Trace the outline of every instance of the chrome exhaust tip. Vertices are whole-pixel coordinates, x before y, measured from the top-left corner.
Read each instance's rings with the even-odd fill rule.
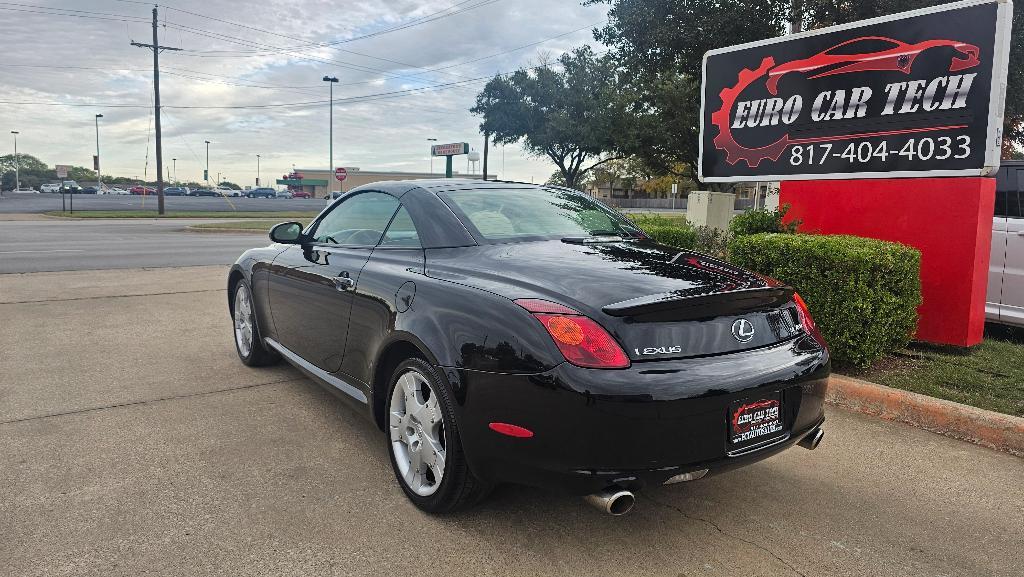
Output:
[[[631,492],[627,490],[619,488],[611,488],[598,493],[585,496],[584,498],[587,502],[603,512],[615,516],[620,516],[629,513],[633,508],[636,502],[635,495]]]
[[[816,449],[824,437],[823,429],[819,428],[806,436],[797,443],[801,446],[809,450]]]

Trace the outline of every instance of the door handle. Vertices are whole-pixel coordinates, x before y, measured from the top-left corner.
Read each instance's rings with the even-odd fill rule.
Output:
[[[337,290],[341,291],[345,291],[352,290],[356,284],[354,280],[347,276],[341,276],[337,277],[334,277],[334,283]]]

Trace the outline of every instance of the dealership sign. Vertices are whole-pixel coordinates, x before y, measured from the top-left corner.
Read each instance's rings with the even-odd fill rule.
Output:
[[[701,181],[713,182],[973,175],[993,174],[999,163],[1012,4],[1007,1],[971,0],[707,52],[704,56],[699,170]]]
[[[431,156],[449,156],[467,154],[469,151],[469,143],[450,143],[448,144],[433,145],[431,148]]]

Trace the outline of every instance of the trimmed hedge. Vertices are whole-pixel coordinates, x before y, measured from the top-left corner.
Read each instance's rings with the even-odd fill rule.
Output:
[[[687,224],[682,226],[666,225],[647,225],[642,228],[651,238],[660,243],[679,248],[688,250],[692,250],[696,247],[698,235],[695,228]]]
[[[795,288],[806,302],[831,351],[833,359],[839,365],[867,366],[885,354],[907,346],[917,324],[917,307],[921,304],[920,253],[917,249],[896,243],[852,236],[768,233],[743,236],[734,239],[730,246],[730,260],[737,265],[777,279]]]
[[[777,232],[782,233],[796,233],[800,223],[799,219],[788,222],[784,222],[785,217],[790,208],[788,203],[775,210],[757,209],[750,209],[734,217],[729,224],[729,231],[733,237],[737,237],[752,234]]]

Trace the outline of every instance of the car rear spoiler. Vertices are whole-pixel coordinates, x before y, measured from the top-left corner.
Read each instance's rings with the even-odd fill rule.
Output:
[[[602,308],[603,312],[611,316],[620,317],[635,317],[637,321],[674,320],[690,320],[748,313],[776,309],[793,300],[794,289],[786,286],[774,286],[741,289],[696,295],[688,295],[678,291],[648,295],[611,304]]]

